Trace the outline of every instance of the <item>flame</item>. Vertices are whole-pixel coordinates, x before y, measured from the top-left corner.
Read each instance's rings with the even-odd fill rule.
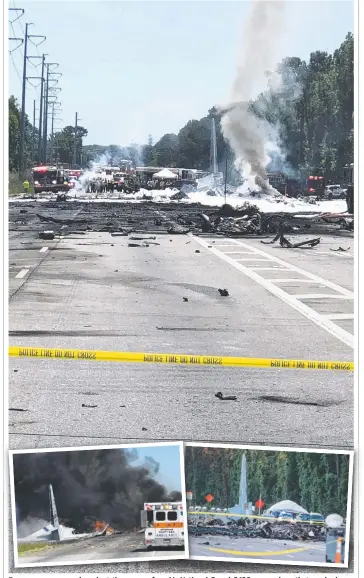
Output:
[[[107,526],[107,522],[103,521],[99,521],[97,520],[94,525],[93,530],[95,532],[102,532],[105,528]],[[109,526],[106,531],[107,536],[109,534],[115,533],[113,528]]]

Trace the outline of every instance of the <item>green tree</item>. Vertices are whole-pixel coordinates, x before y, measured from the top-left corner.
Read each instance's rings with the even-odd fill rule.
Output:
[[[73,160],[75,136],[75,127],[70,125],[65,127],[59,132],[54,135],[54,143],[53,148],[55,157],[58,162],[73,164]],[[83,126],[78,126],[76,136],[76,165],[80,164],[81,160],[81,153],[83,145],[83,137],[87,135],[88,131]]]

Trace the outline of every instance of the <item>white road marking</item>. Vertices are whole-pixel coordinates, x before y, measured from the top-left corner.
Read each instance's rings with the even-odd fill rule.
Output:
[[[354,296],[341,295],[329,294],[319,294],[312,293],[308,294],[303,294],[295,295],[296,299],[311,299],[315,298],[320,299],[349,299],[349,300],[354,298]]]
[[[304,303],[298,300],[296,296],[288,293],[279,287],[275,285],[273,281],[264,278],[256,272],[259,268],[254,270],[237,261],[215,248],[208,248],[209,243],[199,237],[194,237],[195,241],[208,250],[256,282],[274,295],[312,321],[317,325],[350,347],[354,349],[354,336]],[[283,266],[286,271],[294,271],[321,284],[349,297],[353,296],[352,292],[346,289],[288,263],[278,258],[272,256],[258,249],[253,248],[254,252],[265,257],[271,257],[271,260]],[[234,243],[249,250],[251,247],[236,240]],[[260,268],[260,270],[266,270],[266,268]]]
[[[224,251],[224,254],[230,255],[233,254],[246,254],[251,255],[253,254],[252,251],[236,250],[238,251]],[[215,246],[216,248],[216,245]]]
[[[321,251],[316,253],[319,255],[333,255],[339,257],[352,257],[355,255],[344,252],[335,251],[325,252]]]
[[[38,251],[41,253],[45,253],[48,249],[48,247],[43,247]]]
[[[285,278],[282,278],[280,279],[272,279],[271,281],[275,283],[296,282],[299,283],[310,283],[314,284],[316,283],[309,279]],[[325,287],[323,286],[321,285],[321,287]]]
[[[328,314],[324,316],[332,320],[353,320],[354,318],[354,314]]]
[[[277,264],[276,266],[268,267],[251,267],[250,270],[271,271],[271,270],[278,271],[285,271],[289,272],[289,269],[281,267],[280,268]]]
[[[20,279],[24,277],[29,273],[29,269],[25,268],[21,270],[20,271],[15,277],[15,278],[19,278]]]
[[[252,258],[240,258],[235,260],[240,261],[250,261],[257,262],[261,261],[268,262],[271,260],[267,259],[254,257]]]
[[[251,247],[237,240],[234,240],[235,244],[248,249],[249,247],[255,253],[267,258],[272,261],[277,263],[283,266],[290,271],[294,271],[302,275],[307,278],[326,286],[328,288],[330,288],[339,293],[349,296],[354,296],[353,292],[338,285],[334,283],[324,279],[314,274],[304,270],[292,264],[254,247]]]

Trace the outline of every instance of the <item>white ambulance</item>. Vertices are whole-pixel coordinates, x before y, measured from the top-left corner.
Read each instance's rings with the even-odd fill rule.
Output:
[[[184,517],[183,504],[180,502],[169,502],[167,503],[144,503],[144,509],[141,513],[141,526],[144,530],[145,536],[145,545],[149,550],[158,547],[184,547]]]

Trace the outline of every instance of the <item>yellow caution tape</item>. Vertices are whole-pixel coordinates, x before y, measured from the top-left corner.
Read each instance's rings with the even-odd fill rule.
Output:
[[[238,514],[226,512],[197,511],[188,511],[188,516],[192,515],[196,515],[201,516],[201,515],[213,517],[217,516],[226,517],[233,517],[244,518],[257,519],[268,520],[272,522],[277,522],[278,519],[262,515],[258,515]],[[318,525],[322,525],[326,522],[318,521],[299,521],[300,524]],[[292,523],[292,522],[287,521],[287,523]],[[293,523],[297,523],[296,521]]]
[[[138,363],[175,364],[187,365],[244,367],[317,370],[354,371],[354,362],[330,361],[321,361],[295,360],[263,358],[225,357],[196,355],[120,352],[68,349],[52,349],[37,347],[30,347],[10,346],[8,356],[17,357],[83,360],[106,361]]]

